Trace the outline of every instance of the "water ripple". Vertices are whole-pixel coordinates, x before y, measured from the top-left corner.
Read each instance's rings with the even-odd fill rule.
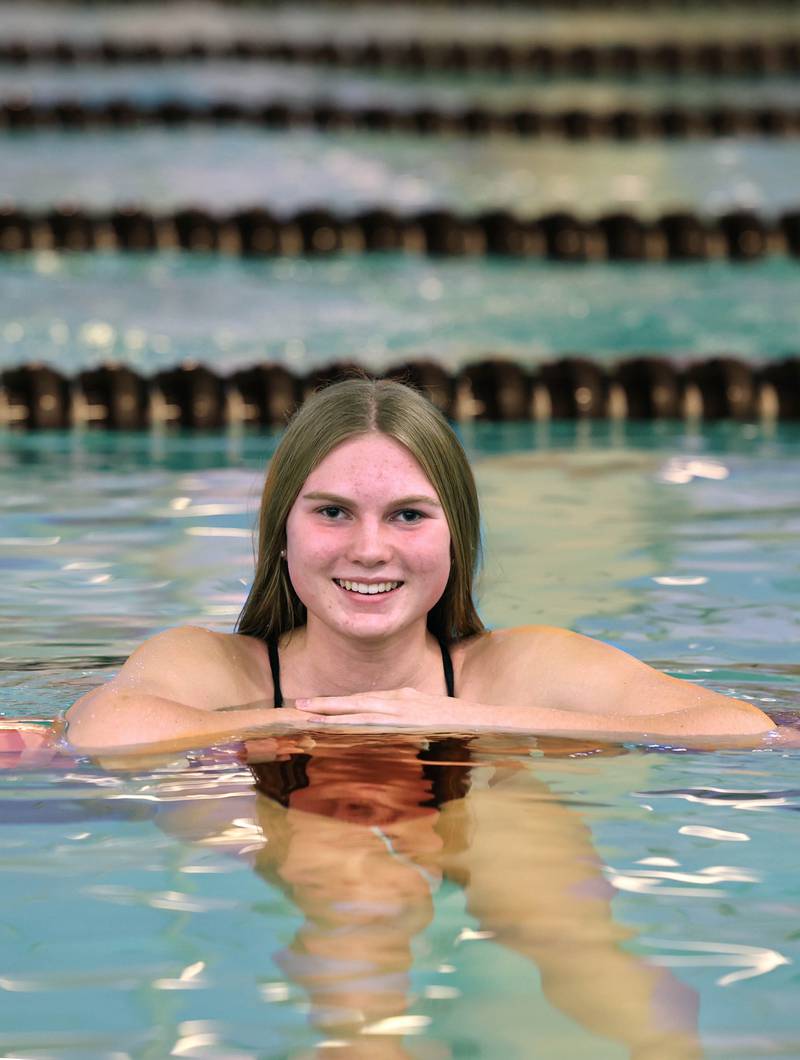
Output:
[[[761,790],[757,791],[714,788],[708,787],[670,789],[637,792],[636,795],[651,798],[669,798],[682,799],[686,802],[749,811],[759,811],[777,809],[800,810],[800,789]]]
[[[724,986],[770,973],[779,967],[791,964],[791,960],[775,950],[758,946],[686,940],[677,941],[642,938],[638,943],[661,950],[681,951],[673,954],[657,953],[649,958],[652,963],[666,967],[681,968],[704,967],[732,967],[740,970],[726,973],[716,980],[718,985]]]

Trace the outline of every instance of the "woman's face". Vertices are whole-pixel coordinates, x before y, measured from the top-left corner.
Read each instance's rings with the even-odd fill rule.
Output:
[[[450,535],[446,517],[434,488],[411,453],[399,443],[378,431],[353,438],[334,448],[308,476],[287,519],[287,562],[292,585],[310,615],[342,634],[365,638],[385,637],[424,620],[445,589],[450,571]]]

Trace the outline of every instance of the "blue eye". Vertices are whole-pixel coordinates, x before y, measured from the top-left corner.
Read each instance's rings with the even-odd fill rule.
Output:
[[[339,515],[343,512],[343,509],[338,506],[332,505],[328,505],[317,510],[318,513],[330,519],[337,519]]]

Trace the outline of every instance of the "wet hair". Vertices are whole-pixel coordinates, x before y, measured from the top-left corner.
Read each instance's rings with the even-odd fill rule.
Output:
[[[484,630],[473,600],[473,588],[480,561],[480,514],[475,483],[465,452],[447,420],[421,393],[402,383],[387,379],[351,378],[319,390],[304,403],[291,420],[275,452],[266,477],[261,500],[255,577],[236,627],[237,632],[269,640],[306,623],[306,609],[294,590],[280,552],[285,548],[287,518],[307,477],[336,446],[353,438],[375,432],[381,433],[403,445],[415,458],[433,486],[443,507],[451,538],[451,570],[445,590],[428,615],[427,626],[441,641],[452,642]]]

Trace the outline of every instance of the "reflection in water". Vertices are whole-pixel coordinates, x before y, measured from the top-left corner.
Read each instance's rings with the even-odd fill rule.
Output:
[[[255,796],[246,817],[241,799],[234,799],[227,820],[203,817],[206,801],[186,804],[158,817],[160,825],[184,839],[222,845],[248,858],[259,876],[288,896],[303,918],[292,939],[275,957],[287,981],[306,992],[310,1023],[345,1057],[453,1056],[451,1035],[438,1037],[420,1008],[413,980],[418,941],[435,919],[435,895],[446,884],[462,889],[468,914],[478,922],[460,934],[523,957],[520,996],[530,997],[531,1011],[514,1011],[514,1028],[496,1027],[491,1034],[508,1039],[507,1055],[525,1055],[529,1035],[543,1041],[537,975],[549,1004],[577,1025],[588,1045],[569,1050],[569,1056],[619,1056],[623,1046],[636,1058],[696,1058],[696,996],[665,968],[627,952],[622,945],[633,933],[612,921],[609,887],[579,811],[560,800],[534,772],[528,752],[506,737],[424,739],[420,736],[327,734],[249,740],[244,751],[255,782]],[[625,752],[547,740],[538,747],[548,756]],[[425,1030],[424,1053],[406,1043],[407,1037]],[[458,1019],[468,1021],[478,999],[459,1006]],[[491,956],[486,953],[486,987],[491,993]],[[487,1018],[499,1019],[495,1006],[485,1007]]]
[[[409,1027],[395,1018],[409,1013],[413,941],[433,919],[433,895],[443,875],[443,854],[464,848],[463,827],[448,838],[441,807],[462,803],[469,787],[468,747],[465,741],[443,740],[426,747],[424,741],[372,739],[329,738],[315,746],[312,754],[294,754],[287,760],[251,764],[259,794],[255,811],[266,842],[254,861],[257,871],[284,891],[306,918],[278,962],[288,979],[305,987],[312,1004],[310,1017],[317,1027],[350,1039],[367,1029],[370,1038],[360,1046],[369,1056],[382,1055],[404,1055],[397,1035]],[[257,760],[259,750],[250,748],[249,755]]]

